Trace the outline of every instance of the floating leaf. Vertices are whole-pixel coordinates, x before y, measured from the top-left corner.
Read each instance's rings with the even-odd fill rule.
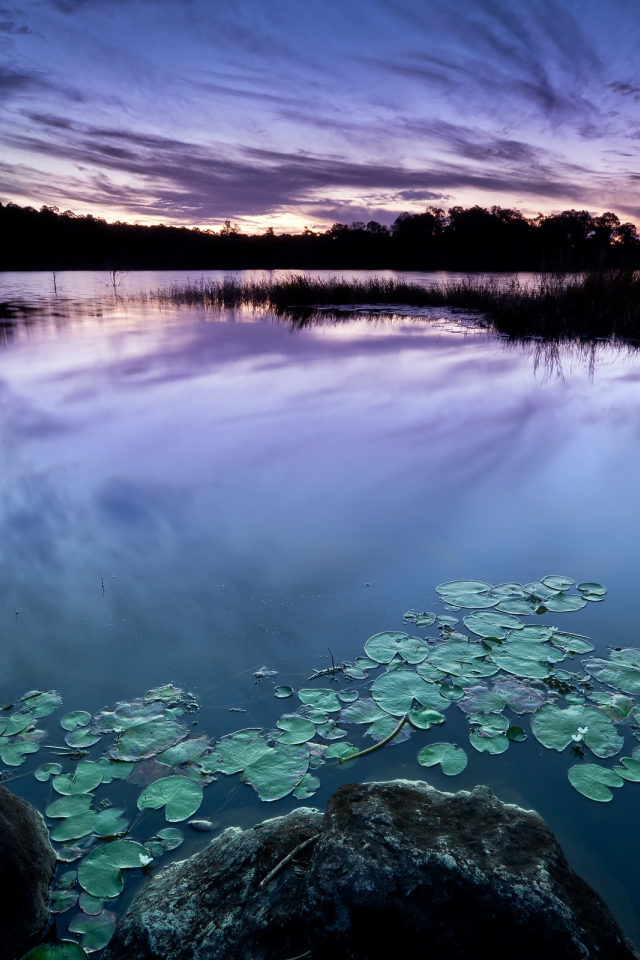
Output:
[[[315,725],[310,721],[300,716],[292,715],[283,715],[277,722],[277,728],[283,732],[277,736],[280,743],[295,745],[304,743],[312,738],[315,733]]]
[[[612,770],[590,764],[583,764],[572,767],[568,772],[568,778],[573,787],[586,797],[599,802],[608,802],[612,800],[612,795],[608,787],[618,788],[624,786],[624,780]]]
[[[443,672],[458,677],[466,677],[471,678],[494,675],[499,668],[486,659],[488,652],[482,644],[465,641],[456,641],[448,640],[436,647],[430,654],[429,659],[431,664]]]
[[[440,594],[452,594],[458,592],[477,592],[479,593],[492,590],[492,585],[485,582],[470,580],[456,580],[443,583],[436,587],[436,591]]]
[[[21,733],[29,727],[33,722],[34,717],[30,714],[14,714],[2,720],[4,724],[3,739]]]
[[[80,839],[92,833],[95,816],[95,811],[88,810],[75,816],[69,816],[58,826],[51,832],[51,837],[54,841],[59,842]]]
[[[510,582],[494,586],[493,586],[489,592],[492,597],[495,597],[501,600],[511,598],[525,597],[525,593],[521,584],[514,582]]]
[[[280,698],[288,698],[293,695],[294,691],[292,687],[284,685],[275,687],[275,697]]]
[[[144,701],[155,701],[160,700],[170,704],[184,699],[184,694],[183,690],[172,683],[167,683],[150,690],[146,693]]]
[[[357,747],[348,743],[335,743],[328,748],[325,755],[326,759],[341,759],[344,761],[348,759],[359,752]],[[354,759],[351,764],[356,762]]]
[[[416,637],[409,637],[406,633],[396,632],[383,632],[373,636],[365,644],[366,655],[378,663],[388,664],[396,654],[400,656],[407,662],[413,664],[419,663],[426,659],[429,649],[427,644],[422,640]]]
[[[483,737],[479,730],[472,730],[469,735],[469,739],[472,746],[479,752],[486,752],[493,755],[498,755],[504,752],[508,749],[510,740],[504,735],[498,736]]]
[[[138,798],[137,805],[140,810],[147,808],[158,810],[164,807],[166,820],[170,822],[177,822],[185,820],[198,810],[202,802],[203,796],[202,787],[185,776],[171,776],[154,782],[144,789]]]
[[[470,723],[479,725],[479,729],[476,731],[481,738],[500,736],[508,731],[509,725],[508,721],[502,714],[490,713],[486,714],[473,715],[468,718]]]
[[[473,609],[483,609],[497,606],[499,600],[486,593],[459,590],[459,592],[448,594],[442,594],[443,601],[456,609],[464,608]]]
[[[553,575],[542,577],[542,583],[546,586],[556,591],[563,591],[576,582],[568,577]]]
[[[501,669],[516,676],[531,679],[543,679],[549,676],[551,669],[551,665],[562,660],[564,654],[554,648],[532,641],[519,642],[514,640],[495,648],[492,653],[492,659]]]
[[[184,836],[180,830],[176,828],[166,828],[159,830],[157,835],[166,851],[170,851],[180,846],[184,840]]]
[[[148,759],[135,764],[133,770],[127,778],[128,782],[137,786],[144,787],[153,782],[171,775],[173,771],[171,767],[163,763],[159,763],[154,759]]]
[[[298,784],[293,791],[293,796],[297,799],[301,800],[309,798],[316,792],[320,785],[320,780],[316,777],[308,773],[307,773]]]
[[[541,582],[532,582],[527,584],[523,585],[523,590],[527,596],[534,596],[541,600],[545,600],[550,597],[556,595],[559,591]]]
[[[586,653],[593,651],[595,647],[589,642],[582,638],[558,632],[553,637],[553,644],[563,649],[567,654]]]
[[[81,858],[82,852],[80,848],[76,846],[64,846],[56,851],[57,860],[66,863],[75,861]]]
[[[541,708],[546,701],[545,696],[538,690],[510,677],[495,679],[493,686],[494,691],[497,695],[505,697],[505,705],[517,714],[532,713]]]
[[[128,840],[117,840],[98,847],[90,852],[81,862],[78,869],[78,882],[85,891],[95,897],[104,900],[119,896],[123,888],[123,881],[121,870],[140,867],[147,856],[144,848],[141,844]]]
[[[548,610],[555,612],[571,612],[576,611],[586,606],[586,601],[583,596],[573,595],[565,593],[560,593],[545,601],[545,605]]]
[[[583,741],[596,756],[606,758],[617,754],[622,748],[624,742],[611,720],[596,708],[586,706],[572,705],[564,709],[548,703],[534,715],[531,722],[532,731],[537,739],[546,747],[561,752],[572,742]]]
[[[371,723],[388,715],[378,705],[374,699],[370,698],[361,698],[341,710],[340,717],[340,722],[351,723]]]
[[[316,690],[312,689],[303,689],[298,692],[298,697],[302,702],[326,713],[336,712],[340,710],[340,704],[334,692],[329,690],[323,689]]]
[[[93,824],[93,832],[102,837],[107,837],[116,835],[126,830],[129,825],[128,821],[122,818],[123,809],[108,808],[96,814]]]
[[[445,716],[438,711],[425,707],[409,711],[408,718],[411,725],[419,729],[429,730],[432,724],[440,725],[445,722]]]
[[[115,761],[102,758],[96,762],[102,772],[102,782],[107,785],[114,780],[127,778],[134,768],[134,762]]]
[[[65,872],[57,878],[56,886],[60,889],[70,889],[75,886],[77,879],[77,870],[71,870]]]
[[[599,709],[608,716],[615,721],[626,719],[635,705],[635,701],[623,694],[611,693],[597,693],[590,693],[590,699],[597,704]]]
[[[365,735],[371,737],[374,741],[379,742],[388,738],[398,727],[398,722],[396,718],[388,715],[386,717],[372,723],[367,729]],[[402,743],[410,737],[413,731],[409,724],[405,724],[397,735],[390,742],[391,745]]]
[[[523,629],[523,624],[514,617],[506,613],[495,611],[489,612],[477,612],[464,617],[464,622],[468,629],[480,636],[485,637],[494,637],[498,639],[504,639],[509,631]]]
[[[54,789],[59,793],[64,795],[85,794],[93,790],[102,782],[103,774],[100,765],[91,761],[82,761],[77,764],[75,774],[65,774],[55,777],[52,783]]]
[[[421,628],[425,628],[433,624],[436,618],[435,613],[431,612],[423,612],[418,615],[415,621],[415,625]]]
[[[358,699],[359,695],[358,691],[352,689],[350,690],[345,690],[339,691],[337,695],[340,701],[344,703],[351,703],[357,699]]]
[[[9,766],[19,766],[24,762],[26,755],[38,752],[39,748],[36,743],[24,742],[6,742],[4,738],[0,738],[0,757],[5,764]]]
[[[53,802],[47,806],[45,812],[48,817],[55,818],[62,818],[76,816],[87,811],[90,807],[93,801],[93,796],[86,794],[71,796],[65,796],[60,799]]]
[[[72,731],[79,727],[84,727],[88,725],[91,720],[91,714],[85,711],[80,710],[68,713],[61,719],[60,724],[62,728],[68,731]]]
[[[634,695],[640,695],[640,648],[627,648],[619,651],[612,651],[608,661],[599,659],[583,661],[583,666],[589,674],[607,685],[617,687],[623,692]]]
[[[45,763],[37,768],[34,774],[36,779],[42,782],[47,782],[52,775],[55,776],[61,773],[62,768],[59,763]]]
[[[372,694],[374,699],[385,712],[394,716],[401,716],[407,713],[411,708],[415,699],[424,706],[428,706],[442,711],[448,707],[450,702],[441,697],[438,687],[425,681],[413,671],[405,670],[399,670],[391,673],[387,673],[377,678],[372,687]]]
[[[186,738],[188,734],[187,727],[176,721],[163,719],[151,720],[132,727],[122,733],[115,747],[110,750],[110,758],[127,761],[134,761],[151,757]]]
[[[620,763],[622,766],[615,766],[613,771],[625,780],[632,782],[640,782],[640,760],[629,758],[621,758]]]
[[[22,710],[27,711],[35,718],[41,718],[49,715],[62,704],[62,697],[58,692],[53,690],[48,692],[32,691],[20,698],[23,705]]]
[[[519,598],[502,600],[497,606],[496,610],[513,615],[531,615],[535,613],[540,605],[538,600],[531,600],[524,597]]]
[[[308,769],[309,757],[309,751],[306,745],[298,746],[278,744],[276,748],[270,750],[245,769],[242,775],[242,781],[251,785],[256,791],[261,800],[274,801],[288,795],[302,779]]]
[[[98,916],[102,911],[103,907],[103,903],[101,899],[92,896],[83,891],[79,898],[79,907],[84,913],[90,916]]]
[[[346,731],[337,726],[336,720],[330,720],[325,723],[317,725],[317,732],[323,739],[332,740],[340,739],[346,736]],[[285,742],[287,741],[281,740],[279,742]]]
[[[257,761],[260,757],[269,753],[271,749],[261,735],[259,730],[245,730],[227,736],[218,741],[213,751],[199,764],[204,771],[219,772],[229,775],[241,772],[248,766]]]
[[[513,742],[521,742],[526,741],[527,737],[523,730],[520,726],[514,725],[515,726],[510,726],[506,732],[507,738]]]
[[[81,960],[87,957],[87,953],[74,941],[68,940],[52,943],[40,944],[24,955],[20,960]]]
[[[506,695],[494,689],[490,689],[486,684],[479,684],[468,688],[465,692],[464,698],[459,701],[458,705],[461,710],[467,714],[486,713],[494,712],[498,713],[502,711],[506,704]]]
[[[607,588],[600,584],[592,582],[584,582],[577,585],[577,588],[580,592],[595,595],[604,596],[607,592]]]
[[[443,679],[446,673],[434,666],[429,662],[424,662],[416,667],[416,671],[422,678],[430,682],[434,682],[436,683]]]
[[[78,897],[75,892],[68,890],[53,890],[51,894],[51,902],[49,908],[49,912],[53,914],[57,914],[66,912],[77,904]]]
[[[449,743],[435,743],[427,746],[418,752],[418,762],[423,766],[428,767],[440,764],[443,773],[449,776],[455,776],[462,772],[467,766],[467,756],[464,750]]]
[[[81,913],[68,924],[68,931],[83,934],[81,945],[87,954],[103,949],[109,942],[112,937],[116,927],[116,918],[114,913],[104,909],[98,916],[88,916]]]
[[[77,748],[87,748],[95,744],[101,739],[100,735],[94,734],[89,729],[79,728],[68,733],[64,738],[66,743],[70,746]]]
[[[178,766],[190,762],[206,753],[212,747],[208,737],[200,736],[202,737],[184,740],[176,745],[165,750],[157,756],[158,762],[166,764],[170,766]]]
[[[95,715],[92,727],[92,732],[103,734],[115,732],[119,733],[141,724],[147,723],[153,720],[159,720],[164,718],[163,710],[164,704],[156,702],[147,702],[143,700],[136,700],[129,702],[119,702],[113,710],[104,710]]]
[[[459,700],[464,696],[464,692],[463,688],[457,685],[449,686],[443,684],[440,687],[440,694],[446,699],[453,701]]]

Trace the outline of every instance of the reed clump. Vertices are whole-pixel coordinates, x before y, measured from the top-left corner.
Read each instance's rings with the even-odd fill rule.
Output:
[[[309,321],[315,315],[338,315],[347,309],[388,306],[398,313],[403,306],[437,306],[471,310],[482,315],[496,332],[516,338],[640,340],[640,271],[608,270],[573,274],[548,274],[539,276],[534,283],[478,277],[429,285],[395,278],[373,277],[362,279],[323,278],[292,274],[279,279],[240,280],[230,276],[221,281],[204,279],[155,291],[147,297],[154,302],[212,308],[245,306],[264,309],[300,322]]]

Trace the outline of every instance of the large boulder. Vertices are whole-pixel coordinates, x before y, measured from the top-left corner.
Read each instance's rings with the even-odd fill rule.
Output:
[[[121,922],[102,960],[286,960],[303,956],[317,960],[372,960],[391,956],[487,960],[502,956],[526,960],[627,960],[640,956],[623,934],[600,897],[572,871],[545,821],[537,813],[499,802],[485,786],[454,794],[442,793],[419,781],[343,785],[329,800],[325,816],[305,807],[244,832],[232,827],[213,840],[204,851],[159,873],[140,893]],[[319,833],[318,837],[266,884],[260,885],[272,868],[301,843]]]
[[[0,916],[0,960],[15,960],[37,941],[47,924],[50,886],[56,869],[56,856],[50,844],[47,830],[41,814],[27,801],[17,797],[0,784]]]

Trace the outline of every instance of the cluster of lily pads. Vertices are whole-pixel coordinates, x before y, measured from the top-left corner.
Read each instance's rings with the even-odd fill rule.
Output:
[[[59,861],[79,865],[61,874],[52,895],[51,911],[58,914],[79,906],[67,929],[83,935],[82,946],[87,953],[104,948],[115,928],[115,915],[110,907],[123,889],[123,871],[145,868],[184,840],[181,831],[169,826],[144,843],[130,839],[131,826],[124,808],[113,808],[107,798],[94,806],[94,792],[117,779],[144,787],[135,800],[139,811],[163,809],[167,823],[184,822],[200,809],[204,789],[219,776],[237,775],[266,802],[292,795],[301,801],[313,795],[321,783],[316,773],[327,761],[351,766],[365,750],[347,740],[347,727],[361,728],[374,745],[402,742],[415,733],[444,725],[446,711],[455,703],[468,719],[470,748],[481,753],[498,755],[528,738],[521,725],[506,718],[506,709],[519,718],[529,714],[531,733],[544,747],[562,752],[569,746],[577,761],[568,772],[569,781],[581,794],[595,801],[612,800],[611,787],[622,787],[625,781],[640,781],[640,746],[613,768],[586,762],[586,750],[603,761],[620,753],[625,741],[620,729],[628,726],[637,738],[640,713],[633,698],[640,693],[640,648],[612,649],[609,659],[584,659],[579,670],[570,661],[595,649],[587,637],[538,622],[524,624],[519,617],[570,612],[605,599],[606,588],[596,583],[575,584],[568,578],[550,575],[535,583],[493,585],[478,581],[451,581],[436,588],[447,613],[407,611],[403,621],[419,631],[433,627],[434,636],[412,636],[403,631],[385,631],[370,638],[357,661],[315,673],[330,685],[298,689],[296,708],[280,716],[272,730],[246,728],[212,741],[205,735],[191,736],[183,716],[198,709],[196,698],[171,683],[151,690],[143,697],[91,715],[83,710],[66,714],[61,721],[65,744],[55,748],[63,762],[75,764],[64,772],[61,762],[47,762],[35,770],[37,780],[49,781],[59,797],[46,806],[45,816],[58,822],[51,832]],[[11,714],[0,720],[0,757],[7,766],[17,767],[39,749],[46,734],[36,723],[62,704],[57,692],[29,691]],[[418,752],[419,765],[438,766],[448,777],[460,774],[467,765],[467,752],[456,744],[431,741]],[[296,693],[290,686],[276,686],[276,699],[292,699]],[[103,751],[99,759],[84,759],[93,747]],[[369,673],[381,671],[371,683]]]

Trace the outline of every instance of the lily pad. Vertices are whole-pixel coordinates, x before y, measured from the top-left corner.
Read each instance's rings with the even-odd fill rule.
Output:
[[[93,790],[102,782],[103,776],[102,769],[99,764],[91,761],[82,761],[77,764],[75,773],[58,775],[52,782],[53,788],[59,793],[65,795],[86,794]]]
[[[640,648],[627,648],[619,651],[612,651],[609,660],[596,659],[583,661],[583,666],[589,674],[607,685],[619,688],[622,692],[633,695],[640,695]]]
[[[61,765],[58,763],[45,763],[37,768],[34,774],[36,779],[42,782],[47,782],[52,775],[55,776],[61,773],[62,769]]]
[[[87,811],[90,807],[93,801],[93,797],[88,794],[82,794],[73,796],[65,796],[49,804],[45,809],[46,816],[53,818],[62,818],[76,816]]]
[[[603,693],[597,692],[590,695],[591,701],[596,703],[601,711],[615,721],[626,719],[635,706],[635,701],[623,694],[613,693]]]
[[[486,659],[488,651],[482,644],[465,641],[455,641],[449,640],[442,643],[431,652],[429,658],[431,665],[442,671],[456,677],[462,677],[473,678],[492,675],[498,672],[498,668],[490,661]]]
[[[41,718],[49,715],[62,704],[62,697],[58,692],[53,690],[48,692],[32,691],[21,697],[22,707],[22,711],[28,711],[34,719]]]
[[[563,649],[568,654],[580,654],[590,652],[594,650],[593,644],[583,638],[558,632],[553,636],[553,644]]]
[[[326,759],[338,759],[347,760],[351,757],[359,752],[357,747],[348,743],[333,743],[327,750],[325,756]],[[357,761],[351,761],[354,763]]]
[[[202,735],[202,737],[184,740],[176,745],[165,750],[157,755],[157,761],[172,766],[178,766],[192,761],[200,757],[204,754],[212,747],[208,737]]]
[[[374,699],[370,698],[361,698],[341,710],[340,717],[340,722],[349,723],[371,723],[388,715],[378,705]]]
[[[170,851],[180,846],[184,840],[184,836],[180,830],[176,828],[164,828],[157,833],[157,835],[166,851]]]
[[[134,761],[151,757],[185,739],[188,735],[188,728],[177,721],[163,719],[151,720],[132,727],[122,733],[115,747],[110,750],[111,759]]]
[[[450,702],[441,697],[438,687],[425,681],[413,671],[402,669],[378,677],[372,687],[372,694],[375,701],[387,713],[398,717],[407,713],[412,707],[414,698],[423,705],[442,711],[448,707]],[[435,706],[434,700],[439,704]]]
[[[416,671],[422,678],[430,682],[436,683],[443,679],[446,673],[434,666],[428,661],[417,666]]]
[[[134,768],[134,762],[115,761],[104,758],[102,758],[96,762],[102,772],[102,782],[107,785],[114,780],[127,778]]]
[[[80,839],[91,834],[93,830],[94,821],[96,816],[95,811],[91,810],[87,810],[77,815],[66,817],[63,822],[54,829],[51,834],[51,838],[57,842],[63,842]]]
[[[320,780],[316,777],[308,773],[307,773],[298,784],[293,791],[293,796],[297,799],[302,800],[311,797],[317,790],[320,786]]]
[[[23,732],[33,723],[34,716],[30,714],[13,714],[3,720],[4,725],[3,738],[10,737]]]
[[[116,927],[116,918],[114,913],[104,909],[98,916],[91,916],[81,913],[68,924],[68,931],[83,934],[81,943],[82,947],[87,954],[103,949],[109,942],[112,937]]]
[[[482,609],[494,607],[499,603],[498,598],[493,597],[486,593],[461,590],[455,593],[441,594],[443,601],[456,609],[464,608],[471,609]]]
[[[490,595],[501,600],[511,598],[525,597],[525,593],[521,584],[514,582],[507,582],[509,583],[500,584],[492,587],[490,591]]]
[[[128,702],[119,702],[113,710],[102,710],[94,718],[92,726],[93,732],[103,734],[115,732],[120,733],[135,726],[164,718],[164,704],[160,702],[149,702],[145,700],[140,699]]]
[[[389,737],[398,728],[398,722],[397,718],[387,715],[386,717],[373,722],[367,729],[365,735],[371,737],[375,742],[379,742]],[[396,745],[405,741],[411,736],[413,729],[409,724],[405,724],[397,735],[390,741],[390,745]]]
[[[309,751],[306,745],[296,746],[292,745],[278,744],[276,748],[270,749],[268,753],[262,756],[244,770],[242,777],[242,781],[251,785],[263,801],[275,801],[291,793],[302,779],[307,771],[309,762]]]
[[[556,591],[564,591],[576,582],[572,579],[567,577],[555,575],[549,575],[542,578],[542,583],[546,586]]]
[[[346,731],[340,728],[337,724],[335,720],[330,720],[322,724],[317,724],[317,732],[323,739],[332,740],[340,739],[346,736]],[[285,742],[287,741],[279,740],[279,742]]]
[[[516,676],[531,679],[544,679],[550,675],[552,668],[552,664],[563,660],[564,654],[554,648],[545,646],[544,643],[511,641],[492,650],[492,660],[503,670]]]
[[[472,746],[479,752],[486,752],[492,755],[499,755],[507,750],[510,742],[506,735],[494,736],[482,736],[480,730],[472,730],[469,735],[469,740]]]
[[[7,766],[20,766],[24,761],[26,756],[33,753],[38,752],[39,748],[36,743],[24,742],[5,742],[4,738],[0,738],[0,757]]]
[[[418,752],[418,762],[423,766],[428,767],[440,764],[443,773],[449,776],[455,776],[462,772],[467,766],[467,756],[465,751],[449,743],[435,743],[427,746]]]
[[[62,728],[68,731],[72,731],[79,727],[85,727],[91,722],[91,714],[86,711],[79,710],[68,713],[61,719],[60,724]]]
[[[172,683],[168,683],[159,686],[148,691],[145,695],[144,701],[155,701],[160,700],[166,703],[174,703],[185,699],[184,691],[179,687]]]
[[[170,822],[179,822],[187,819],[199,809],[203,799],[202,787],[197,783],[184,776],[170,776],[156,781],[145,788],[138,798],[137,805],[140,810],[147,808],[158,810],[164,807],[166,820]]]
[[[95,897],[104,900],[119,896],[123,888],[122,869],[140,868],[147,858],[146,851],[141,844],[128,840],[117,840],[98,847],[90,852],[82,861],[78,868],[78,882],[85,891]]]
[[[523,629],[523,624],[513,616],[506,613],[494,611],[488,612],[477,612],[464,617],[464,622],[468,629],[482,637],[494,637],[498,639],[504,639],[509,631]]]
[[[88,956],[76,941],[66,940],[53,943],[40,944],[24,955],[20,960],[82,960]]]
[[[51,900],[49,908],[50,913],[55,914],[64,913],[74,907],[78,900],[78,895],[74,892],[70,890],[53,890],[51,894]]]
[[[493,686],[494,692],[499,696],[505,696],[505,705],[515,713],[521,715],[525,713],[533,713],[542,707],[546,701],[545,695],[538,690],[510,677],[495,679]]]
[[[586,601],[584,597],[573,594],[569,594],[564,592],[556,595],[545,601],[545,605],[549,611],[556,612],[571,612],[576,611],[586,606]]]
[[[375,635],[367,641],[364,648],[368,657],[379,663],[388,664],[396,654],[403,658],[406,662],[413,664],[419,663],[425,660],[429,651],[428,645],[422,640],[416,637],[409,637],[406,633],[396,632],[384,632]]]
[[[85,749],[95,744],[101,739],[100,735],[94,734],[88,729],[84,728],[78,728],[66,734],[65,741],[68,745],[80,749]]]
[[[57,878],[56,885],[59,889],[70,889],[74,887],[77,881],[77,870],[71,870],[65,872]]]
[[[292,696],[294,692],[293,688],[285,685],[276,686],[274,694],[276,698],[288,698]]]
[[[621,766],[614,767],[614,772],[625,780],[632,782],[640,782],[640,761],[632,758],[621,758],[620,762]]]
[[[606,758],[616,755],[622,748],[624,741],[617,731],[612,721],[596,708],[586,706],[572,705],[564,709],[548,703],[534,715],[531,722],[532,731],[537,740],[546,747],[561,752],[572,742],[584,742],[595,755],[601,758]]]
[[[531,582],[523,585],[523,590],[527,596],[534,596],[543,601],[552,596],[556,595],[559,591],[541,582]]]
[[[515,725],[509,727],[506,733],[507,738],[513,742],[523,742],[528,738],[520,726]]]
[[[350,689],[352,690],[345,690],[339,691],[337,695],[340,701],[348,704],[354,702],[359,696],[359,692],[356,690]]]
[[[102,912],[103,906],[103,901],[99,898],[94,897],[89,894],[82,892],[79,898],[78,904],[81,910],[86,914],[90,916],[97,916]]]
[[[529,599],[525,597],[510,599],[505,599],[497,603],[496,610],[513,615],[531,615],[535,613],[540,605],[539,601]]]
[[[104,837],[114,836],[126,830],[129,825],[128,821],[122,817],[123,809],[108,808],[97,813],[93,823],[93,832],[99,836]]]
[[[409,711],[408,716],[409,721],[413,727],[424,730],[429,730],[432,724],[440,725],[445,722],[445,716],[438,711],[425,707],[419,709]]]
[[[612,800],[612,795],[608,787],[618,788],[624,786],[624,780],[613,770],[590,764],[582,764],[572,767],[568,772],[568,778],[573,787],[586,797],[599,802],[608,802]]]
[[[604,596],[607,592],[607,588],[598,583],[592,582],[584,582],[577,585],[577,589],[582,593]]]
[[[501,712],[504,708],[506,704],[506,695],[494,689],[490,689],[486,684],[478,684],[466,689],[464,697],[459,701],[458,706],[464,713],[471,714],[496,712],[497,713]]]
[[[440,692],[441,696],[448,700],[453,701],[459,700],[464,696],[464,692],[463,688],[457,685],[449,686],[444,684],[440,686]]]
[[[326,713],[336,712],[340,710],[340,704],[334,691],[323,689],[303,689],[298,692],[298,696],[302,703],[309,705]]]
[[[244,730],[227,736],[218,741],[213,751],[199,764],[204,771],[218,772],[229,775],[241,772],[248,766],[270,752],[271,749],[261,735],[259,730]]]
[[[304,743],[313,738],[315,731],[315,725],[310,721],[300,716],[292,715],[283,715],[277,722],[277,728],[283,732],[278,735],[278,743],[295,745]]]

